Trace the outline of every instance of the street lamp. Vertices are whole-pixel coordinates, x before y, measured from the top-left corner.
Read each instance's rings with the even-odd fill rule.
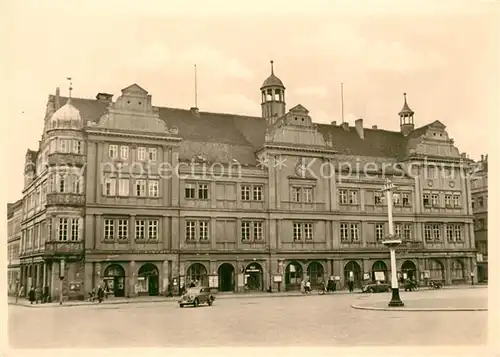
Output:
[[[388,210],[388,219],[389,233],[386,240],[385,239],[382,243],[389,248],[390,252],[391,268],[391,279],[392,295],[391,300],[388,305],[390,307],[401,307],[405,305],[401,300],[399,295],[399,291],[397,275],[396,258],[395,251],[397,246],[401,245],[401,240],[397,238],[394,234],[393,217],[392,213],[393,203],[392,191],[396,186],[388,179],[387,179],[383,189],[386,193],[387,204]]]

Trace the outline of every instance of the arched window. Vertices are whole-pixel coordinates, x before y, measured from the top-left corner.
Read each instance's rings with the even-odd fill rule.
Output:
[[[453,262],[452,260],[451,275],[452,280],[460,280],[464,279],[464,269],[463,264],[462,262],[458,260],[454,260]]]
[[[442,263],[437,260],[433,259],[429,261],[430,265],[429,269],[430,273],[430,279],[433,280],[444,280],[444,269]]]

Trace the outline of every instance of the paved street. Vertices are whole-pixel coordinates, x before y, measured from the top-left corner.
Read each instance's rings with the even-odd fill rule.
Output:
[[[319,295],[284,297],[217,299],[213,307],[187,308],[182,309],[172,302],[140,303],[121,305],[96,305],[61,308],[30,308],[22,306],[9,306],[9,337],[12,348],[82,348],[158,347],[245,346],[306,346],[310,345],[323,346],[388,345],[431,345],[484,344],[487,339],[487,312],[392,312],[357,310],[350,308],[351,304],[375,303],[389,300],[390,295],[386,293],[368,295],[358,294]],[[401,293],[402,300],[425,306],[425,299],[441,300],[445,306],[448,298],[450,305],[473,304],[485,306],[488,289],[457,289]]]

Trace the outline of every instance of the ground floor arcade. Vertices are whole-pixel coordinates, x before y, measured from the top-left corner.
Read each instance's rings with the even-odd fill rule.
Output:
[[[108,256],[104,259],[99,255],[87,257],[83,260],[68,260],[63,263],[59,260],[46,261],[42,260],[22,261],[20,271],[20,283],[26,287],[47,287],[52,299],[57,299],[61,288],[65,297],[71,299],[81,299],[87,296],[89,292],[99,286],[103,286],[109,296],[124,297],[164,295],[170,293],[175,294],[195,281],[223,292],[270,291],[287,291],[300,289],[300,282],[305,279],[310,280],[313,288],[330,278],[335,280],[338,289],[344,289],[349,280],[353,280],[358,288],[363,282],[373,280],[390,281],[391,274],[388,254],[337,254],[331,257],[322,257],[317,254],[295,254],[287,256],[258,254],[251,257],[222,255],[128,254]],[[464,253],[452,255],[406,254],[397,258],[398,277],[403,278],[414,279],[424,284],[430,280],[438,280],[447,285],[469,283],[471,272],[477,274],[475,256]],[[64,270],[61,275],[61,265]]]

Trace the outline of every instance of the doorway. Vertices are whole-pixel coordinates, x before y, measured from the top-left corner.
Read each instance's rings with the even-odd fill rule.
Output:
[[[219,285],[219,291],[223,292],[234,291],[234,266],[228,263],[224,263],[219,267],[218,271]]]
[[[285,287],[287,291],[296,290],[300,290],[301,282],[304,278],[303,273],[303,269],[301,264],[295,261],[289,263],[286,268],[285,273]]]
[[[415,263],[409,260],[406,260],[402,265],[401,270],[403,274],[401,279],[417,280],[417,271]]]
[[[120,265],[116,264],[112,264],[106,268],[104,274],[104,278],[108,292],[116,297],[125,297],[125,272],[124,268]]]
[[[261,265],[257,263],[252,263],[247,266],[245,270],[245,289],[251,291],[263,291],[263,271]]]
[[[158,268],[154,264],[150,263],[145,263],[147,264],[142,265],[138,272],[138,289],[137,293],[140,295],[157,296],[159,291],[158,284],[159,286],[159,275]]]
[[[351,280],[353,281],[356,288],[360,288],[362,284],[361,273],[361,268],[359,264],[355,261],[349,261],[344,267],[344,284],[347,284],[348,281]]]
[[[372,280],[375,281],[387,282],[388,281],[387,270],[388,272],[387,266],[384,262],[379,260],[379,261],[374,262],[372,266]]]

